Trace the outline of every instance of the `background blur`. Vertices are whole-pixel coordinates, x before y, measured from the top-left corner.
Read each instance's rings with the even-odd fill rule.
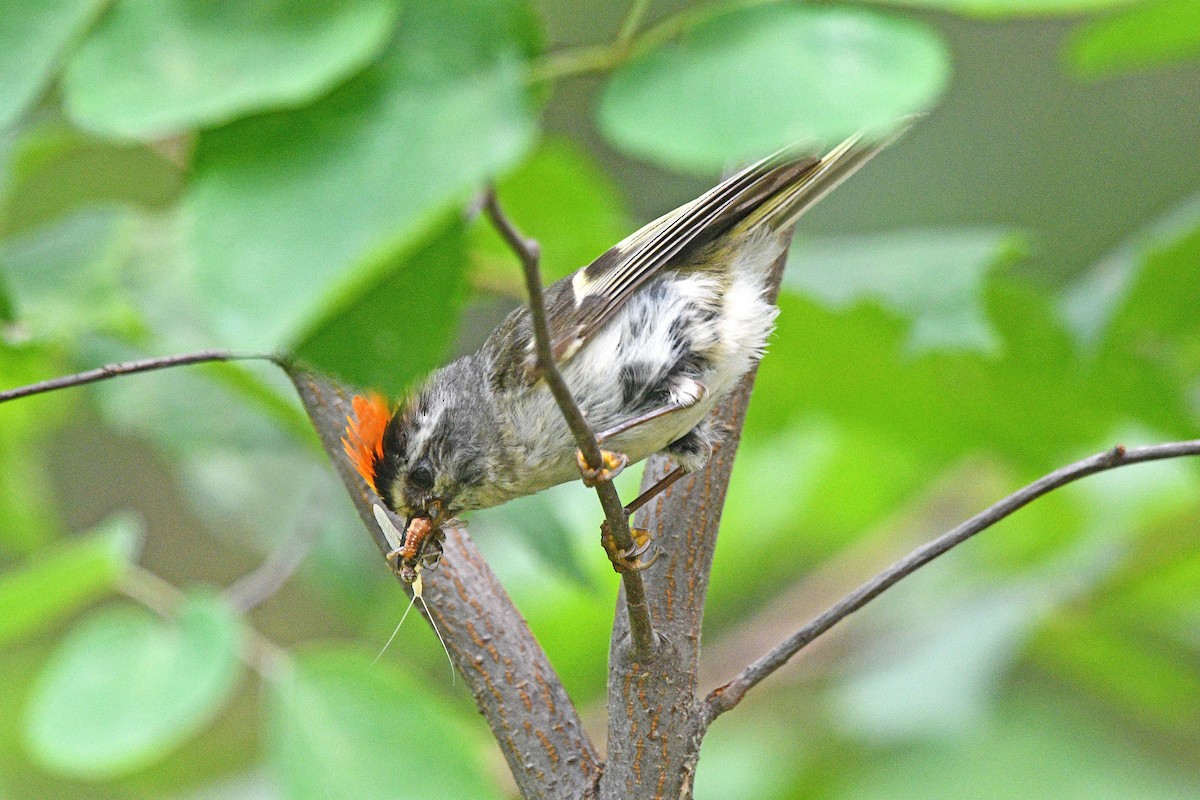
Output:
[[[1043,472],[1106,447],[1200,436],[1200,6],[1192,0],[914,0],[863,5],[624,3],[506,0],[269,0],[210,3],[199,0],[0,0],[0,388],[123,359],[209,347],[292,350],[345,381],[398,394],[427,370],[477,343],[520,296],[519,272],[491,232],[462,213],[486,178],[499,175],[501,198],[522,227],[542,240],[548,278],[568,273],[635,228],[710,186],[724,167],[800,138],[823,142],[929,107],[913,131],[803,219],[786,280],[779,330],[761,372],[722,527],[708,609],[702,687],[711,687],[884,564]],[[376,666],[370,663],[403,612],[403,596],[365,535],[284,379],[266,364],[158,372],[4,405],[0,421],[0,798],[506,797],[513,792],[504,762],[425,624],[412,619]],[[899,586],[767,682],[709,732],[697,777],[698,798],[1175,798],[1200,796],[1200,466],[1178,460],[1102,474],[1042,500]],[[600,513],[588,491],[569,486],[474,517],[471,527],[602,744],[604,675],[616,582],[595,539]],[[289,554],[307,557],[282,590],[245,614],[246,575]],[[254,670],[237,658],[241,636],[253,642]]]

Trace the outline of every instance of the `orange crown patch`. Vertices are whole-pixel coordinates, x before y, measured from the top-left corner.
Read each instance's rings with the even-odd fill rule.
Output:
[[[354,418],[347,416],[347,425],[342,441],[345,453],[358,472],[377,494],[375,470],[377,459],[382,457],[384,432],[391,415],[387,402],[381,395],[372,391],[368,396],[355,395],[352,399]]]

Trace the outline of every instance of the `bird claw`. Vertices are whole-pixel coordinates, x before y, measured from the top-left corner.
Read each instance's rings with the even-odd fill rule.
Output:
[[[650,531],[643,528],[630,528],[634,543],[633,547],[624,550],[620,548],[612,534],[610,524],[606,521],[601,524],[602,535],[601,542],[616,573],[644,570],[652,566],[661,554],[652,541]],[[653,549],[652,554],[648,560],[643,560],[642,556]]]
[[[617,477],[627,464],[628,457],[623,453],[601,450],[601,454],[603,465],[600,469],[592,469],[584,458],[582,452],[577,450],[577,463],[585,486],[591,488],[602,482],[610,482]]]

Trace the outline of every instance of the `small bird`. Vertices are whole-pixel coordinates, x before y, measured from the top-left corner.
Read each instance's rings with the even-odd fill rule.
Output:
[[[592,473],[578,456],[575,440],[539,371],[528,308],[517,308],[500,324],[479,350],[438,370],[394,410],[379,395],[355,396],[343,444],[353,465],[389,509],[406,520],[405,535],[392,554],[405,580],[415,579],[417,564],[431,564],[441,552],[433,532],[460,512],[491,507],[582,476],[590,483],[659,451],[670,455],[678,469],[626,508],[635,508],[680,475],[703,468],[721,434],[708,420],[709,412],[761,358],[778,311],[769,297],[768,277],[776,260],[786,251],[796,219],[881,150],[891,139],[870,141],[859,134],[820,158],[788,148],[744,169],[692,201],[646,225],[579,270],[546,288],[545,301],[553,355],[566,384],[604,447],[606,475]],[[605,543],[617,571],[644,567],[643,548],[621,553]]]

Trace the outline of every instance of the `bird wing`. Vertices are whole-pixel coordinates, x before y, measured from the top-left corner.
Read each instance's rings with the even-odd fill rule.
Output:
[[[653,221],[611,248],[587,266],[552,286],[547,295],[547,309],[553,354],[559,364],[569,359],[617,313],[635,292],[687,248],[711,241],[777,192],[817,166],[821,161],[814,156],[780,153],[758,162],[724,181],[694,200]]]
[[[764,224],[779,231],[791,225],[796,218],[889,143],[892,138],[860,145],[861,136],[851,137],[822,158],[788,147],[738,172],[694,200],[649,223],[613,247],[585,267],[545,289],[545,301],[552,351],[557,363],[566,362],[622,308],[628,298],[687,248],[705,244],[744,221],[749,227]],[[493,363],[508,367],[495,375],[497,389],[518,382],[527,385],[540,378],[527,309],[517,309],[492,336]]]

